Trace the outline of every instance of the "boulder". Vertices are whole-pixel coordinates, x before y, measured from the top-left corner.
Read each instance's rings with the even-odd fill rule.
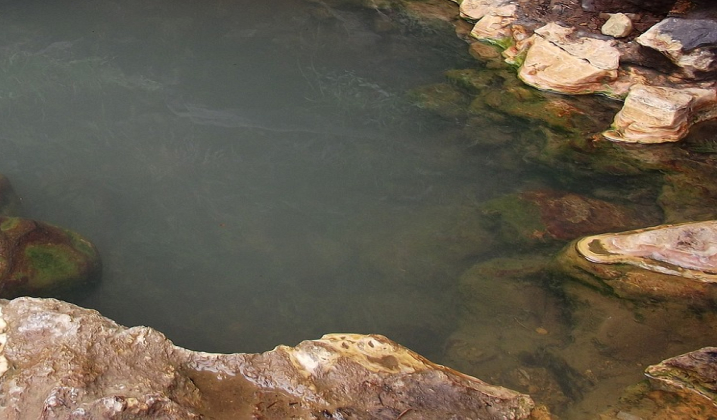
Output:
[[[717,91],[714,87],[708,88],[676,88],[649,86],[638,84],[631,87],[622,108],[616,115],[611,129],[602,134],[610,140],[634,143],[658,143],[678,141],[686,136],[690,128],[694,123],[714,117],[717,109]]]
[[[470,34],[475,38],[480,40],[484,40],[501,45],[505,48],[512,40],[512,33],[511,26],[517,19],[516,15],[517,5],[512,3],[506,3],[506,4],[493,8],[486,14],[477,21]]]
[[[567,28],[554,23],[549,23],[535,31],[523,63],[519,71],[519,77],[526,83],[539,89],[571,94],[586,94],[600,92],[609,93],[614,90],[609,84],[617,79],[620,55],[613,42],[582,36],[576,36],[574,28]]]
[[[78,234],[46,223],[15,217],[0,217],[0,296],[7,298],[23,295],[50,296],[91,284],[98,280],[101,273],[101,264],[99,254],[92,243]]]
[[[669,299],[697,306],[712,306],[717,298],[717,234],[717,220],[673,225],[664,225],[620,233],[589,236],[568,245],[557,259],[562,270],[579,281],[625,298],[659,300]]]
[[[712,405],[712,411],[717,410],[717,347],[706,347],[701,349],[665,360],[658,364],[650,366],[645,370],[645,374],[649,379],[651,386],[655,389],[681,394],[688,393],[693,394],[705,403]]]
[[[717,21],[710,19],[687,19],[670,17],[655,25],[635,40],[643,46],[651,48],[665,55],[675,64],[681,68],[685,76],[692,79],[713,75],[717,68]]]
[[[628,36],[632,32],[633,28],[632,20],[626,15],[622,13],[617,13],[613,14],[610,14],[610,16],[601,29],[601,33],[605,35],[617,38],[622,38]]]
[[[262,354],[213,354],[196,352],[177,347],[160,333],[148,327],[123,327],[93,311],[52,299],[18,298],[11,301],[0,301],[0,417],[6,419],[39,418],[193,419],[204,418],[348,418],[365,419],[434,418],[529,419],[534,405],[530,397],[479,380],[433,363],[381,335],[329,334],[318,340],[305,341],[294,347],[280,346]]]

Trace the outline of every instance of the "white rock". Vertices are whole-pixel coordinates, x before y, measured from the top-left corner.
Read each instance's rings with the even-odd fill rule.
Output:
[[[621,13],[610,14],[610,17],[602,27],[601,32],[605,35],[620,38],[627,36],[633,31],[633,25],[631,20],[626,14]]]

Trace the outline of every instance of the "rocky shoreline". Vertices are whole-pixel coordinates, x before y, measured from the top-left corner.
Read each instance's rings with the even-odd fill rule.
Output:
[[[371,9],[402,7],[425,18],[454,24],[482,69],[457,69],[446,74],[449,83],[415,89],[410,95],[421,107],[446,118],[466,120],[462,134],[478,147],[504,147],[514,139],[494,132],[475,134],[478,114],[499,120],[505,113],[534,123],[546,141],[538,148],[531,138],[517,142],[527,162],[559,167],[570,175],[593,172],[621,176],[649,173],[662,184],[655,204],[636,193],[623,204],[608,191],[591,195],[537,188],[488,201],[480,207],[479,228],[499,246],[518,250],[515,258],[485,259],[467,270],[459,279],[466,315],[445,346],[458,371],[438,365],[380,335],[335,334],[258,354],[212,354],[180,349],[151,327],[122,327],[96,312],[50,298],[19,297],[0,301],[0,417],[9,419],[42,418],[315,418],[400,419],[423,418],[540,419],[556,418],[547,411],[609,387],[625,366],[643,365],[641,355],[647,346],[681,349],[693,341],[706,346],[645,368],[645,380],[627,389],[613,406],[596,408],[602,419],[675,418],[709,418],[717,415],[715,349],[709,343],[717,326],[717,261],[716,194],[707,183],[715,178],[712,156],[695,158],[688,150],[660,149],[658,143],[683,141],[696,124],[717,117],[717,37],[717,11],[706,2],[682,1],[632,3],[610,0],[568,0],[531,2],[519,0],[464,0],[457,8],[441,0],[403,4],[364,2]],[[66,289],[94,283],[100,266],[99,254],[86,239],[57,227],[17,217],[19,203],[6,178],[0,178],[1,296],[57,296]],[[521,84],[566,95],[601,94],[624,103],[609,128],[577,103],[533,91]],[[523,347],[484,347],[483,335],[515,334]],[[509,307],[530,308],[542,299],[543,320],[517,318]],[[486,314],[481,302],[498,294],[505,297],[505,313]],[[569,317],[571,331],[549,331],[539,321]],[[469,374],[479,371],[521,392],[486,383]],[[502,354],[518,355],[523,367],[506,369]],[[517,287],[534,290],[529,303],[513,292]],[[569,301],[571,314],[557,313],[558,300]],[[505,332],[505,322],[519,324],[524,330]],[[596,363],[608,353],[616,362]],[[571,358],[578,351],[588,355],[587,360]],[[626,346],[630,334],[642,340]],[[488,315],[496,325],[484,325]]]

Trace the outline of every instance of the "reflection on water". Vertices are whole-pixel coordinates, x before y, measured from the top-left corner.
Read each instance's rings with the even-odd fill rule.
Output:
[[[667,311],[631,327],[632,336],[647,337],[649,345],[619,347],[614,340],[633,319],[635,310],[601,297],[579,297],[596,308],[590,313],[570,305],[560,284],[529,267],[543,264],[550,255],[531,255],[519,263],[503,257],[480,221],[479,205],[527,184],[557,180],[564,185],[582,185],[584,180],[567,180],[563,173],[528,170],[520,158],[536,159],[540,129],[492,111],[479,112],[469,120],[470,136],[451,118],[432,117],[406,102],[407,89],[443,81],[443,71],[479,65],[465,56],[465,45],[449,30],[419,25],[406,15],[375,10],[332,7],[321,1],[285,0],[271,2],[227,1],[57,1],[46,4],[5,0],[0,6],[0,60],[1,172],[7,175],[23,199],[25,215],[76,230],[96,242],[104,261],[103,283],[76,302],[126,325],[149,325],[162,331],[178,345],[208,351],[257,352],[334,332],[381,333],[431,358],[487,380],[519,388],[560,407],[583,398],[601,380],[611,389],[599,394],[615,398],[622,386],[640,380],[639,364],[659,362],[655,351],[679,353],[702,329]],[[614,185],[592,180],[587,187],[612,197],[622,194]],[[519,264],[517,281],[505,281],[510,264]],[[523,87],[511,86],[522,100],[534,94]],[[495,90],[484,103],[498,105],[503,99]],[[591,319],[616,319],[591,330]],[[520,136],[523,147],[517,154],[510,147]],[[600,412],[602,400],[585,410]],[[659,341],[670,336],[672,348]],[[664,326],[684,331],[676,335]]]

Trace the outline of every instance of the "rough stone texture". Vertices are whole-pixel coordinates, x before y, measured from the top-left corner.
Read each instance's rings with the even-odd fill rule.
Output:
[[[512,38],[512,31],[510,27],[516,20],[515,13],[518,7],[514,4],[509,3],[492,9],[477,21],[470,35],[480,40],[489,40],[500,43],[504,42]]]
[[[617,38],[622,38],[628,36],[632,32],[633,28],[631,19],[626,15],[622,13],[611,14],[611,16],[602,27],[601,32],[605,35]]]
[[[658,364],[648,367],[645,372],[650,381],[653,388],[678,393],[693,393],[703,398],[717,409],[717,347],[705,347],[705,348],[665,360]]]
[[[463,0],[460,4],[459,13],[462,18],[472,21],[477,21],[489,14],[494,10],[506,5],[513,3],[509,0]]]
[[[599,92],[610,92],[614,90],[609,84],[618,78],[619,52],[610,41],[606,41],[584,37],[573,37],[574,30],[551,23],[536,30],[524,61],[519,71],[519,76],[525,83],[540,89],[572,94],[583,94]]]
[[[666,56],[684,71],[685,75],[690,78],[698,78],[704,74],[711,75],[717,68],[717,21],[709,19],[692,19],[668,18],[652,27],[635,40],[642,45],[657,50]]]
[[[101,264],[99,255],[93,244],[76,233],[42,222],[13,217],[0,217],[0,296],[8,298],[24,295],[49,296],[92,283],[99,279],[101,272]]]
[[[382,336],[372,335],[333,334],[292,347],[281,346],[262,354],[213,354],[194,352],[174,346],[160,333],[148,327],[124,328],[93,311],[52,299],[20,298],[1,302],[0,334],[0,419],[94,419],[98,418],[133,419],[190,419],[204,416],[215,419],[264,418],[270,419],[309,418],[395,419],[399,418],[528,419],[534,403],[529,397],[504,388],[489,385],[477,379],[433,363]]]
[[[559,270],[584,283],[621,297],[633,299],[670,299],[677,303],[708,307],[717,301],[717,274],[715,239],[717,235],[717,221],[662,226],[614,234],[605,234],[587,237],[568,245],[556,259]]]

